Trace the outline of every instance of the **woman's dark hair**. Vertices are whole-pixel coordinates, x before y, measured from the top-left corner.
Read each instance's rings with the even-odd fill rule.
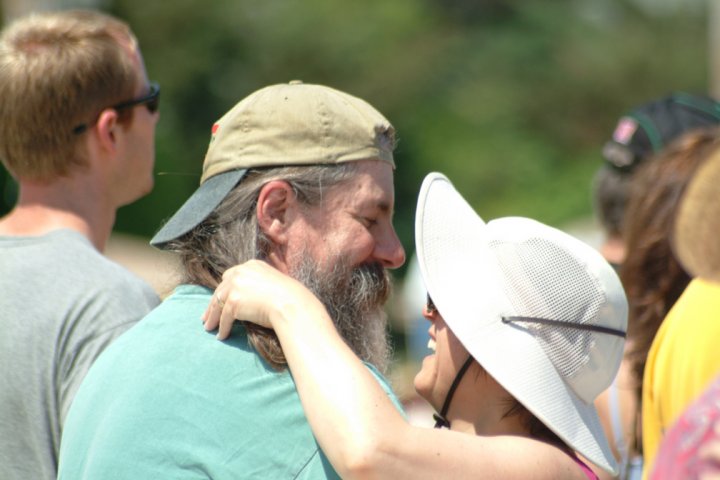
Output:
[[[639,399],[641,394],[643,373],[648,352],[658,328],[670,309],[689,283],[690,277],[683,269],[671,248],[671,236],[679,201],[690,179],[701,164],[719,146],[720,130],[716,128],[698,130],[685,134],[672,143],[655,158],[645,163],[633,176],[623,230],[626,249],[626,256],[619,273],[629,302],[627,359],[636,383],[636,391]]]

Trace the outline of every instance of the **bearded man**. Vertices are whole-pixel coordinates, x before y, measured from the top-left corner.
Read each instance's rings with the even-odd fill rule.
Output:
[[[230,340],[219,342],[202,328],[201,317],[225,269],[253,258],[262,259],[306,284],[325,304],[349,345],[363,358],[391,397],[387,383],[372,365],[383,371],[390,359],[383,306],[391,289],[386,269],[402,266],[406,256],[392,225],[394,198],[393,175],[394,127],[365,101],[332,88],[295,82],[260,89],[236,105],[214,125],[199,188],[151,240],[153,245],[179,254],[185,278],[170,297],[123,336],[100,357],[82,385],[67,419],[62,443],[59,478],[77,479],[88,478],[338,478],[312,436],[275,333],[250,325],[238,325]]]

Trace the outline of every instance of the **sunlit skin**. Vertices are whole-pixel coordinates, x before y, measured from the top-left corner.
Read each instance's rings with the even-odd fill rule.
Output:
[[[160,116],[159,111],[151,112],[143,105],[133,106],[132,121],[128,126],[126,133],[131,137],[126,146],[127,150],[123,153],[126,161],[117,166],[125,171],[116,175],[119,180],[117,202],[119,206],[125,205],[134,201],[150,192],[154,185],[154,177],[153,173],[155,158],[155,129]],[[138,85],[134,97],[138,98],[147,94],[150,88],[147,73],[139,50],[134,50],[132,54],[138,67]]]
[[[505,434],[528,435],[517,416],[506,416],[512,397],[495,379],[481,368],[478,363],[474,362],[462,378],[452,398],[447,415],[452,430],[479,435],[494,435]],[[469,357],[469,353],[447,325],[439,311],[423,307],[423,316],[430,321],[429,336],[429,354],[423,360],[421,369],[415,376],[414,385],[418,394],[430,403],[436,411],[440,412],[452,383],[461,367]]]
[[[435,310],[429,310],[424,306],[422,315],[431,323],[428,332],[430,337],[428,355],[423,359],[421,369],[415,376],[414,385],[417,393],[430,403],[436,411],[440,411],[454,378],[469,355],[467,351],[446,324],[442,316]],[[465,375],[470,377],[470,371]]]
[[[291,205],[276,222],[284,221],[286,225],[281,234],[276,235],[274,245],[269,257],[272,264],[286,273],[299,264],[302,255],[310,254],[323,268],[330,268],[341,259],[350,267],[377,262],[389,269],[400,267],[405,262],[405,253],[392,224],[394,209],[393,167],[384,161],[368,160],[357,162],[357,173],[351,180],[328,190],[320,205],[308,208],[299,206],[293,198],[287,198]],[[273,239],[273,222],[267,224],[267,231]],[[258,203],[265,198],[262,192]]]

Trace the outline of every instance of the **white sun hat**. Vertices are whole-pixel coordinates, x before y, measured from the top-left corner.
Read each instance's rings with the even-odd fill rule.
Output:
[[[527,218],[509,217],[485,223],[442,174],[432,172],[424,179],[419,196],[416,217],[416,246],[421,272],[429,294],[448,326],[476,361],[517,400],[573,449],[601,468],[616,474],[617,468],[593,404],[596,397],[612,383],[622,359],[627,320],[627,301],[619,279],[611,267],[594,248],[563,232]]]

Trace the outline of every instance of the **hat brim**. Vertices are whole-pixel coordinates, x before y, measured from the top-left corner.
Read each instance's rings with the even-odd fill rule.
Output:
[[[151,239],[150,244],[161,249],[168,243],[186,234],[208,217],[213,210],[219,205],[244,176],[248,169],[237,169],[218,174],[206,180],[197,189],[178,210]]]
[[[425,178],[419,196],[416,217],[416,247],[421,273],[428,291],[450,329],[480,365],[514,397],[573,449],[598,466],[614,474],[618,471],[616,462],[610,450],[594,406],[581,400],[563,380],[541,347],[527,331],[500,322],[499,312],[510,311],[511,307],[498,281],[501,274],[497,263],[488,246],[488,227],[456,190],[445,176],[434,172]]]
[[[680,203],[674,226],[673,248],[682,265],[692,276],[715,282],[720,282],[720,242],[716,239],[720,229],[720,194],[718,194],[718,183],[720,183],[720,149],[711,155],[698,169],[690,181]]]

